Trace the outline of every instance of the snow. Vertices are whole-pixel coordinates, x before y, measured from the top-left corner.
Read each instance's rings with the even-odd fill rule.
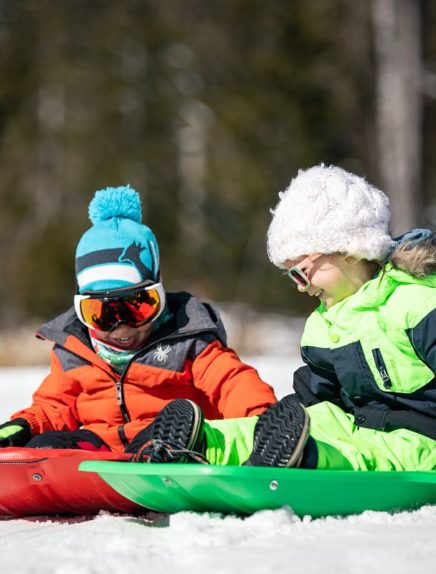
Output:
[[[101,513],[92,519],[80,517],[70,519],[50,517],[35,517],[27,519],[0,519],[1,557],[0,572],[19,574],[127,574],[140,572],[190,574],[226,574],[246,571],[255,574],[282,572],[313,574],[325,573],[346,574],[388,574],[433,573],[436,560],[436,507],[427,506],[416,511],[393,514],[378,512],[369,512],[345,518],[330,517],[322,519],[298,518],[288,509],[259,512],[246,519],[209,514],[179,513],[169,517],[162,515],[134,517]],[[47,368],[0,369],[0,420],[5,420],[13,411],[29,404],[32,392],[46,373]],[[292,373],[299,364],[299,359],[281,356],[268,358],[259,356],[245,359],[257,368],[261,376],[274,386],[279,397],[290,392]]]

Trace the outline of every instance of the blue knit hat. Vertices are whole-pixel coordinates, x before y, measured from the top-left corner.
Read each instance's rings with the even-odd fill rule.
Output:
[[[123,288],[141,283],[147,280],[158,281],[160,273],[159,250],[156,238],[151,229],[142,224],[141,200],[136,191],[128,185],[97,191],[89,206],[89,217],[93,225],[80,239],[76,252],[76,274],[79,293]]]

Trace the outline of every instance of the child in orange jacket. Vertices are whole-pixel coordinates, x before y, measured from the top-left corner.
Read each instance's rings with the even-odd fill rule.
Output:
[[[186,292],[166,293],[161,281],[158,244],[152,231],[142,223],[140,197],[131,187],[127,186],[102,190],[96,193],[88,208],[92,226],[80,239],[76,253],[77,292],[73,307],[39,329],[37,336],[53,342],[50,373],[35,392],[30,406],[12,415],[11,420],[0,426],[0,446],[21,446],[45,448],[71,448],[134,452],[150,435],[155,415],[172,400],[178,398],[188,399],[198,404],[209,419],[233,418],[258,415],[277,400],[272,388],[261,380],[255,369],[241,362],[236,353],[226,345],[226,334],[217,310]]]

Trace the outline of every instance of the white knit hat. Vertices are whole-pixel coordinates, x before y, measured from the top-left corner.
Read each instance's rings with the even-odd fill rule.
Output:
[[[282,268],[285,261],[314,253],[342,253],[373,261],[383,261],[388,254],[393,243],[388,231],[390,216],[389,200],[383,193],[360,177],[334,166],[327,167],[322,164],[304,171],[300,170],[287,189],[279,194],[280,200],[273,213],[273,218],[268,231],[267,249],[269,257],[273,264]]]

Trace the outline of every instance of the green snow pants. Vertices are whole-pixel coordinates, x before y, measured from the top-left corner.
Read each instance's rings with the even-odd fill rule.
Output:
[[[310,435],[316,444],[318,452],[317,469],[358,470],[436,470],[436,441],[412,431],[404,429],[387,432],[359,427],[354,424],[353,416],[331,403],[323,402],[307,408],[310,419]],[[207,446],[206,455],[210,463],[221,465],[239,465],[249,458],[253,447],[253,433],[258,417],[206,421],[205,427]]]

